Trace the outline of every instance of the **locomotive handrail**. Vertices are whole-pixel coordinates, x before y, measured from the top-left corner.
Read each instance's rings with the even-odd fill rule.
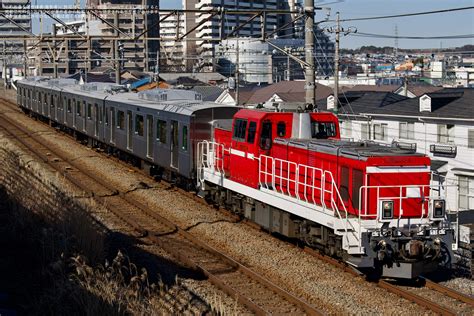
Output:
[[[457,185],[446,185],[433,184],[425,185],[419,184],[421,185],[377,185],[364,185],[359,188],[359,218],[371,218],[375,217],[376,221],[380,221],[380,215],[378,211],[377,214],[367,214],[368,209],[367,205],[368,201],[368,196],[369,190],[376,189],[376,194],[377,206],[381,200],[399,200],[399,219],[403,214],[403,200],[410,199],[420,199],[423,201],[422,206],[422,210],[420,219],[426,217],[427,219],[430,215],[430,210],[426,211],[425,207],[425,203],[435,199],[443,198],[445,196],[441,194],[441,188],[442,186],[445,192],[447,187],[457,187]],[[380,190],[385,188],[399,189],[401,193],[397,196],[380,196]],[[415,197],[405,196],[403,194],[403,189],[407,188],[415,188],[419,190],[421,196]],[[425,188],[430,190],[428,195],[424,195]],[[433,195],[432,191],[437,192],[437,195]],[[439,191],[435,189],[439,187]],[[362,207],[362,203],[364,203],[364,207]]]

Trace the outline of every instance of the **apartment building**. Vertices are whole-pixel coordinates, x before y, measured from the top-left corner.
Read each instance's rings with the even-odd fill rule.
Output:
[[[160,41],[160,72],[187,72],[187,61],[184,55],[186,40],[180,40],[180,38],[184,33],[185,27],[186,25],[185,14],[176,14],[169,16],[163,20],[167,13],[161,13],[160,16],[161,23],[160,24],[160,36],[167,39]]]

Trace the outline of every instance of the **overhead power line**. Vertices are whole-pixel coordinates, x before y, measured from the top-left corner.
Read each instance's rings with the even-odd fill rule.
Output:
[[[429,11],[428,11],[409,13],[394,15],[381,16],[367,17],[357,18],[341,19],[340,22],[359,21],[371,20],[396,18],[414,16],[426,15],[443,13],[459,11],[462,11],[474,9],[474,6],[469,6],[465,7],[461,7],[448,9]],[[335,22],[335,20],[330,20],[327,22]]]
[[[424,39],[457,39],[474,38],[474,34],[453,35],[439,36],[399,36],[383,34],[366,33],[362,32],[360,32],[353,34],[349,34],[350,36],[369,37],[379,38],[398,39],[417,39],[415,40]]]

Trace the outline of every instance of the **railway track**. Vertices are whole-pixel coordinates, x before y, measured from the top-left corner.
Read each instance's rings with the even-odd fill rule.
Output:
[[[470,315],[474,306],[474,298],[425,278],[420,278],[420,288],[400,285],[394,282],[390,282],[385,280],[378,280],[377,286],[406,299],[438,314],[445,315]],[[338,267],[343,270],[356,276],[363,276],[362,274],[351,267],[337,260],[322,254],[310,248],[305,248],[304,251],[320,259]]]
[[[66,179],[110,211],[139,238],[145,239],[159,246],[169,253],[182,263],[204,274],[210,282],[235,299],[257,315],[276,314],[295,314],[318,315],[323,314],[320,310],[300,298],[293,295],[252,270],[201,241],[165,218],[159,215],[156,209],[151,210],[145,205],[125,193],[119,191],[104,179],[100,177],[83,167],[78,162],[72,161],[64,154],[52,148],[23,126],[4,116],[0,116],[0,129],[17,141],[30,152],[59,173]],[[11,102],[2,100],[8,107],[18,110]]]

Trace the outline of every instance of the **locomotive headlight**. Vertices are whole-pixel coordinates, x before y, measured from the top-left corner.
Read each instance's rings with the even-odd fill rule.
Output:
[[[433,203],[433,217],[436,218],[444,218],[445,214],[445,200],[434,200]]]
[[[393,201],[389,200],[385,200],[381,202],[382,212],[382,218],[383,220],[392,219],[393,217],[393,207],[394,205]]]

